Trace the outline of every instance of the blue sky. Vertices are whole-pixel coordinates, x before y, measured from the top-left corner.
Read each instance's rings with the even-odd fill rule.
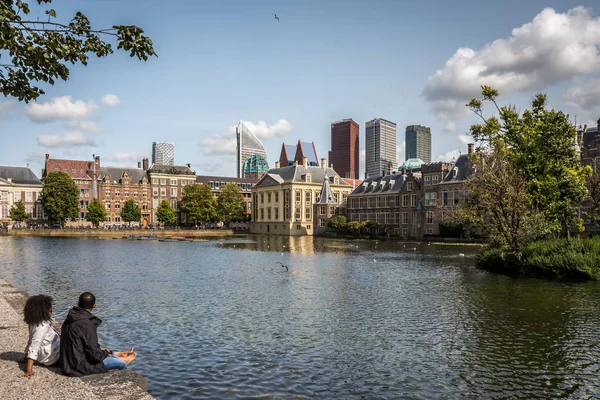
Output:
[[[0,164],[30,165],[39,176],[47,151],[55,158],[90,159],[93,153],[101,156],[103,165],[136,165],[136,161],[150,154],[152,141],[167,141],[175,143],[177,164],[191,163],[198,174],[235,176],[235,137],[231,128],[241,120],[248,121],[267,149],[270,166],[278,159],[282,142],[314,141],[319,157],[326,157],[330,144],[330,122],[351,117],[361,126],[361,149],[364,149],[364,123],[378,116],[398,123],[399,158],[403,161],[404,126],[415,124],[431,126],[433,137],[433,160],[448,159],[466,150],[468,127],[477,120],[462,107],[482,83],[497,86],[501,93],[500,103],[512,103],[523,109],[538,90],[548,93],[551,106],[568,112],[583,124],[600,119],[600,5],[595,1],[506,1],[502,2],[460,1],[223,1],[217,2],[177,1],[55,0],[53,5],[61,22],[81,11],[89,17],[94,27],[102,28],[117,24],[134,24],[142,27],[153,40],[158,57],[143,63],[118,52],[104,59],[91,59],[88,67],[73,66],[69,80],[46,88],[46,94],[28,107],[11,99],[0,98]],[[273,19],[272,12],[279,14],[280,22]]]

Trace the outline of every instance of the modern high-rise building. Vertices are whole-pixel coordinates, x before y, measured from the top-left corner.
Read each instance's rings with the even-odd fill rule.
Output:
[[[333,164],[333,168],[341,178],[359,179],[359,125],[351,119],[345,119],[331,124],[331,149],[329,153],[329,163]]]
[[[431,132],[430,127],[427,127],[419,125],[412,125],[406,127],[405,139],[406,143],[406,155],[405,160],[413,158],[418,158],[422,160],[426,163],[431,163]]]
[[[383,175],[392,168],[394,171],[397,167],[396,154],[396,124],[384,119],[378,118],[365,123],[365,172],[370,177],[375,177]]]
[[[267,155],[261,142],[246,126],[241,120],[236,128],[237,142],[237,178],[244,178],[244,170],[246,159],[254,155],[260,156],[266,164],[267,159]],[[254,157],[253,159],[261,162],[255,162],[256,165],[263,164],[261,160],[258,160],[258,157]]]
[[[174,144],[165,142],[152,142],[152,164],[161,165],[174,165],[174,153],[175,151]]]

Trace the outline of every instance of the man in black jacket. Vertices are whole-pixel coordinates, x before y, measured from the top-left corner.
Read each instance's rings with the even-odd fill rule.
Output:
[[[97,306],[95,296],[89,292],[85,292],[79,298],[78,306],[72,308],[62,326],[60,342],[60,357],[63,373],[69,376],[81,376],[106,372],[110,369],[126,369],[128,364],[136,357],[133,347],[130,351],[122,352],[113,352],[107,349],[101,348],[98,342],[97,329],[102,321],[90,312]]]

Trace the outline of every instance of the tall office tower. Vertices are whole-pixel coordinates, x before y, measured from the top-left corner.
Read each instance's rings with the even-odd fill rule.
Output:
[[[333,164],[333,168],[342,178],[359,179],[359,125],[351,119],[345,119],[331,124],[331,149],[329,152],[329,163]]]
[[[369,177],[375,177],[384,175],[390,169],[390,164],[394,171],[397,167],[396,154],[396,124],[384,119],[378,118],[365,123],[365,171]]]
[[[237,141],[237,177],[242,178],[245,176],[244,167],[246,159],[254,155],[258,156],[253,158],[255,166],[256,165],[262,166],[266,164],[268,168],[267,159],[267,155],[262,144],[258,138],[244,125],[243,121],[240,121],[236,129]],[[257,173],[262,171],[257,171]]]
[[[152,164],[163,165],[174,165],[174,144],[170,143],[162,142],[152,142]]]
[[[431,163],[431,132],[430,127],[427,127],[419,125],[406,126],[405,142],[406,140],[406,160],[413,158],[419,158],[426,163]]]

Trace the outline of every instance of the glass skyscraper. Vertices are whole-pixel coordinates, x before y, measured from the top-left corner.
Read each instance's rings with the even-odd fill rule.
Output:
[[[393,171],[397,168],[396,155],[396,124],[390,121],[379,118],[366,122],[365,128],[365,171],[369,177],[375,177],[383,175],[389,171],[391,166]]]
[[[413,158],[418,158],[422,160],[426,163],[431,163],[431,128],[419,125],[406,126],[405,142],[406,140],[406,155],[405,160]]]
[[[165,142],[152,142],[152,164],[163,165],[174,165],[174,144]]]
[[[244,167],[246,164],[246,159],[254,155],[260,155],[266,162],[267,158],[267,155],[261,142],[245,125],[241,120],[236,128],[237,142],[237,177],[240,178],[244,177]],[[258,165],[263,164],[255,157],[255,161],[253,165]]]

